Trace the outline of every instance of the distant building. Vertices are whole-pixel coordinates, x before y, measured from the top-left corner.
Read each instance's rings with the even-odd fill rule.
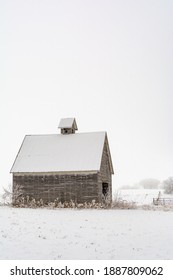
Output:
[[[10,172],[13,174],[13,205],[22,197],[35,198],[36,201],[42,199],[45,203],[52,202],[58,198],[62,203],[72,201],[79,203],[90,202],[94,199],[97,203],[106,201],[110,204],[112,200],[112,180],[113,168],[109,146],[106,132],[75,133],[77,126],[75,118],[61,119],[59,126],[62,134],[44,135],[26,135]]]

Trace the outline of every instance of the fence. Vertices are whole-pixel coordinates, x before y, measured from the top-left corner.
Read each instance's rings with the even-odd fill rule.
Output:
[[[153,204],[156,205],[173,205],[173,198],[153,198]]]

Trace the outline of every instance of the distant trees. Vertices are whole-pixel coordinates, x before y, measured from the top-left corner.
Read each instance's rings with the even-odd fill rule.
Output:
[[[171,177],[170,177],[164,181],[163,181],[162,185],[164,189],[164,192],[167,194],[173,194],[173,176]]]
[[[124,185],[119,188],[123,190],[129,189],[133,189],[133,184],[132,186],[130,185]]]
[[[123,190],[133,189],[137,189],[141,188],[138,184],[134,184],[132,185],[123,185],[119,188]]]
[[[160,184],[160,180],[152,178],[148,178],[141,180],[139,183],[139,185],[145,189],[158,189]]]
[[[124,185],[119,188],[123,189],[159,189],[161,187],[161,183],[160,180],[153,178],[146,178],[144,179],[139,182],[132,185]]]
[[[119,188],[122,189],[141,189],[163,189],[165,194],[173,194],[173,176],[172,176],[167,179],[163,181],[161,181],[157,179],[151,178],[147,178],[142,180],[138,183],[131,185],[124,185]]]

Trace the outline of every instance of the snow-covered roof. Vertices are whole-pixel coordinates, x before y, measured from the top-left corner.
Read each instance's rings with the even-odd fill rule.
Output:
[[[77,130],[77,126],[75,118],[62,118],[60,121],[58,128],[70,128],[75,127],[73,128]]]
[[[62,134],[50,135],[29,135],[25,136],[24,140],[15,161],[11,170],[11,173],[30,172],[58,172],[81,171],[99,171],[100,169],[101,161],[106,134],[105,132],[92,132],[90,133],[83,133],[63,135]]]

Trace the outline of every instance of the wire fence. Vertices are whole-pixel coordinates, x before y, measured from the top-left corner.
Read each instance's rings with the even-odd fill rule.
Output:
[[[173,198],[153,198],[153,204],[156,205],[173,205]]]

